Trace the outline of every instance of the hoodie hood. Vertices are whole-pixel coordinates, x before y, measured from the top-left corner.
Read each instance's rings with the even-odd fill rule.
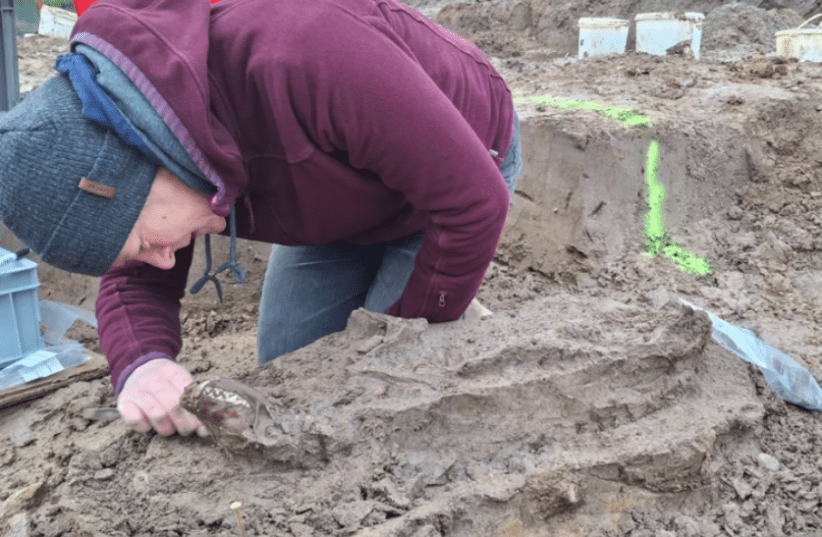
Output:
[[[228,216],[231,208],[245,188],[247,181],[240,152],[234,140],[222,122],[213,113],[208,74],[208,57],[211,5],[201,0],[142,0],[124,1],[98,0],[77,20],[70,42],[86,44],[106,56],[123,71],[149,101],[211,183],[217,187],[217,192],[211,202],[212,210],[222,216]],[[109,24],[115,14],[118,25]]]

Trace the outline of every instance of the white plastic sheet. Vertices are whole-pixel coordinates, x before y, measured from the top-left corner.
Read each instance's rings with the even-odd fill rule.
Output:
[[[43,340],[45,348],[32,353],[4,367],[0,372],[0,391],[55,374],[66,369],[78,366],[89,359],[84,347],[78,342],[65,338],[66,333],[76,320],[81,320],[96,328],[97,324],[94,314],[88,310],[66,304],[45,300],[40,302],[41,323],[44,329]]]
[[[822,389],[810,372],[784,353],[764,342],[751,331],[734,325],[723,320],[711,312],[698,307],[680,298],[681,302],[690,308],[706,312],[710,318],[713,326],[712,337],[725,348],[745,361],[750,363],[763,372],[767,384],[785,401],[809,410],[822,411]]]

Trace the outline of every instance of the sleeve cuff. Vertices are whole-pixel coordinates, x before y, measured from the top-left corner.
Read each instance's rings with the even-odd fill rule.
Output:
[[[112,378],[112,382],[114,386],[115,396],[119,396],[125,382],[134,371],[138,367],[154,359],[166,359],[174,361],[174,358],[163,352],[153,351],[139,358],[122,370],[116,378]]]

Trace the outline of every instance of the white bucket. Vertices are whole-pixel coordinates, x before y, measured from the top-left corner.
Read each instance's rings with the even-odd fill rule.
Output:
[[[690,41],[694,57],[699,60],[701,43],[703,14],[699,13],[665,12],[667,13],[649,13],[639,14],[635,17],[636,25],[636,51],[657,55],[664,55],[669,48],[683,41]]]
[[[78,17],[76,13],[62,9],[43,5],[40,13],[39,34],[62,38],[68,40]]]
[[[807,20],[796,29],[779,31],[775,33],[776,39],[776,51],[778,55],[788,58],[795,58],[803,61],[822,62],[822,23],[820,27],[804,29],[802,28],[813,20],[822,16],[821,13]]]
[[[579,44],[578,57],[583,58],[593,56],[624,53],[626,49],[627,39],[630,21],[621,19],[609,18],[579,18]]]

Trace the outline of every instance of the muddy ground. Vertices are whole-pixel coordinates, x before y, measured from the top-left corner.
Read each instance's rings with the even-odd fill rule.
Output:
[[[256,306],[265,267],[266,247],[245,242],[239,252],[251,280],[241,287],[227,282],[226,303],[218,304],[211,290],[186,299],[183,320],[185,345],[179,359],[197,378],[232,377],[257,387],[279,407],[282,431],[295,441],[286,449],[240,457],[226,454],[211,440],[129,433],[119,421],[89,422],[78,415],[84,408],[116,405],[109,379],[79,383],[0,413],[0,534],[24,536],[241,536],[231,503],[238,500],[248,536],[615,536],[822,536],[822,423],[819,416],[778,401],[758,373],[712,341],[708,319],[678,305],[679,296],[753,330],[820,376],[822,331],[822,216],[822,66],[774,58],[773,31],[796,26],[817,10],[816,2],[638,2],[634,0],[570,3],[508,0],[466,4],[420,3],[419,9],[481,46],[508,81],[518,100],[526,163],[500,247],[478,296],[495,314],[479,321],[434,326],[357,311],[346,329],[258,369],[255,356]],[[581,16],[620,16],[671,8],[706,12],[702,57],[627,55],[576,60],[576,19]],[[711,263],[711,273],[699,276],[679,269],[674,260],[646,255],[645,218],[648,213],[646,158],[651,141],[660,143],[659,180],[666,188],[664,211],[668,241]],[[41,296],[93,308],[96,282],[40,266]],[[21,83],[38,84],[65,42],[32,36],[20,42]],[[546,96],[628,109],[646,116],[653,126],[631,126],[595,111],[553,106]],[[79,327],[73,334],[95,348],[94,332]]]

